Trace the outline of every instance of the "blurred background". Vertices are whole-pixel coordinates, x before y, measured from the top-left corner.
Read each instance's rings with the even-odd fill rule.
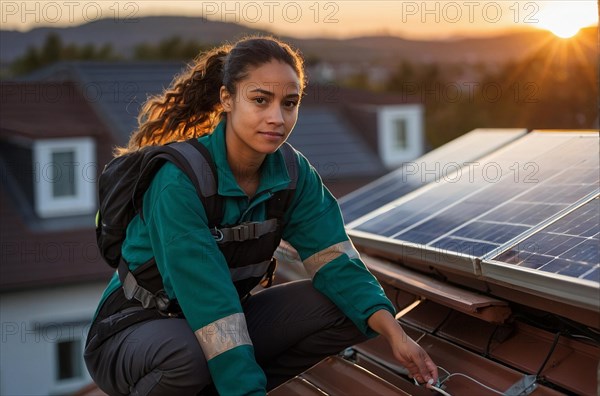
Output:
[[[572,129],[598,129],[598,2],[589,0],[513,1],[347,1],[170,1],[1,1],[0,6],[0,183],[1,244],[0,269],[0,395],[72,394],[91,382],[80,356],[90,321],[111,271],[97,254],[93,228],[97,204],[95,181],[115,146],[125,144],[136,123],[137,112],[148,96],[160,93],[180,70],[203,50],[253,34],[270,34],[298,48],[305,58],[309,84],[291,142],[311,160],[337,198],[476,128]]]
[[[436,147],[476,127],[577,128],[597,128],[598,7],[596,1],[585,0],[554,1],[484,1],[478,2],[424,1],[255,2],[169,2],[168,6],[153,1],[64,3],[54,2],[2,2],[1,78],[21,77],[60,61],[85,60],[120,61],[190,61],[203,49],[250,34],[272,34],[293,44],[304,54],[312,82],[333,82],[336,86],[358,88],[376,92],[394,93],[419,100],[425,107],[425,134],[428,147]],[[136,92],[130,87],[129,97],[118,99],[137,101],[144,100],[144,92]]]

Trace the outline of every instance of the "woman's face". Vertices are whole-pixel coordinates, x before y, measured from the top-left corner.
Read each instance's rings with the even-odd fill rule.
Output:
[[[300,82],[293,68],[287,64],[276,59],[260,66],[250,68],[246,77],[236,85],[236,94],[232,95],[222,86],[221,91],[221,100],[224,110],[227,114],[226,138],[228,155],[236,159],[262,159],[267,154],[275,152],[286,140],[291,132],[298,118],[298,107],[301,93]]]

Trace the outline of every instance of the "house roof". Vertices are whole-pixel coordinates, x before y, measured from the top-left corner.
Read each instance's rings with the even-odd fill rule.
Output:
[[[126,145],[130,135],[137,125],[137,116],[143,104],[149,96],[157,94],[169,85],[175,75],[183,70],[184,64],[180,62],[95,62],[78,61],[74,62],[61,62],[40,70],[28,76],[28,81],[70,81],[74,83],[110,129],[117,145]]]
[[[74,62],[54,66],[36,73],[29,81],[1,83],[0,141],[27,144],[39,139],[65,138],[87,136],[95,138],[98,164],[105,164],[110,160],[112,145],[125,143],[131,130],[135,127],[138,108],[149,95],[159,93],[182,68],[182,63],[128,63]],[[36,215],[33,206],[32,192],[23,187],[18,164],[8,155],[0,162],[5,186],[0,204],[3,217],[2,228],[3,242],[6,247],[1,269],[0,289],[45,285],[77,280],[94,279],[105,276],[110,271],[98,257],[88,257],[94,248],[92,216],[74,216],[69,218],[43,219]],[[345,108],[357,103],[382,105],[402,102],[401,98],[394,96],[381,96],[335,86],[314,84],[308,88],[302,104],[302,114],[289,141],[304,153],[337,195],[351,191],[374,176],[381,175],[385,170],[375,152],[365,147],[365,136],[376,134],[376,123],[356,125]],[[11,150],[11,146],[1,145],[3,150]],[[348,180],[357,180],[356,184],[348,185]],[[82,261],[90,263],[85,266],[77,265]]]
[[[0,131],[0,169],[2,188],[0,195],[0,233],[2,241],[2,257],[0,263],[0,291],[104,279],[113,271],[102,261],[98,253],[94,235],[93,214],[50,219],[42,219],[37,216],[32,205],[31,191],[34,181],[33,171],[29,174],[23,170],[22,165],[14,155],[5,150],[14,150],[20,147],[31,147],[32,142],[39,139],[66,138],[92,136],[96,143],[96,158],[99,163],[106,163],[110,157],[112,141],[110,134],[102,122],[95,114],[86,100],[71,83],[1,83],[0,87],[1,96]],[[23,184],[17,181],[27,179]]]
[[[64,82],[30,83],[24,82],[2,82],[0,86],[0,92],[2,107],[0,111],[0,128],[3,137],[25,137],[30,139],[51,138],[60,138],[81,136],[84,130],[86,136],[103,136],[107,130],[95,115],[89,104],[80,93],[75,84]]]
[[[372,110],[374,106],[413,104],[418,102],[413,98],[395,94],[377,93],[341,87],[334,84],[309,84],[302,101],[300,117],[290,140],[313,164],[328,168],[328,172],[338,178],[373,176],[379,176],[386,170],[377,154],[377,121]],[[174,76],[183,70],[184,64],[180,62],[63,62],[37,72],[28,77],[29,80],[60,81],[74,81],[97,113],[109,126],[117,144],[124,145],[137,125],[137,116],[142,105],[148,97],[159,93],[170,84]],[[330,142],[334,143],[342,150],[331,150]]]
[[[49,286],[105,279],[114,271],[105,263],[99,255],[94,235],[93,218],[88,222],[88,226],[79,226],[75,228],[53,230],[35,230],[25,223],[11,197],[3,190],[0,194],[0,233],[2,240],[2,258],[0,266],[0,291],[21,290],[34,287]]]
[[[302,105],[302,112],[293,131],[288,140],[293,146],[298,148],[310,161],[326,182],[338,178],[344,179],[350,177],[380,175],[385,171],[376,153],[365,149],[363,140],[357,133],[347,133],[354,128],[351,123],[339,112],[335,109],[330,109],[307,104],[306,106]]]

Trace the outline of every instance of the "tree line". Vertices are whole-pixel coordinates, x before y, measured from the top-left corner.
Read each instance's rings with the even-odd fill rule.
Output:
[[[371,83],[364,72],[358,73],[345,81],[348,85],[373,90],[398,94],[404,99],[422,103],[425,109],[426,139],[431,147],[437,147],[475,128],[579,129],[598,129],[599,85],[597,78],[598,57],[594,56],[596,44],[597,29],[587,29],[573,39],[548,41],[523,58],[500,64],[422,64],[401,60],[385,82]]]
[[[126,58],[116,53],[112,45],[108,44],[97,46],[93,44],[77,45],[73,44],[65,45],[59,35],[55,33],[49,33],[41,47],[30,46],[24,54],[16,59],[10,66],[10,75],[19,77],[59,61],[87,60],[106,61],[131,60],[191,60],[202,51],[211,47],[192,40],[185,41],[177,36],[165,39],[156,44],[141,43],[135,46],[131,57]]]
[[[369,69],[335,83],[375,91],[395,93],[410,101],[422,103],[425,109],[425,124],[426,138],[430,147],[437,147],[475,128],[582,129],[597,128],[599,91],[596,75],[599,58],[585,55],[590,51],[584,47],[586,41],[582,39],[578,45],[576,41],[549,42],[522,59],[501,64],[421,64],[401,59],[385,80],[375,83],[369,81]],[[91,44],[79,46],[72,44],[64,45],[58,35],[50,33],[40,48],[30,47],[24,55],[15,60],[11,66],[11,74],[16,76],[26,74],[55,62],[66,60],[125,60],[108,44],[97,47]],[[135,47],[129,60],[174,60],[189,61],[212,45],[183,40],[179,37],[170,37],[156,44],[140,44]],[[318,56],[308,54],[307,67],[320,62]],[[591,44],[596,31],[586,32],[592,39]]]

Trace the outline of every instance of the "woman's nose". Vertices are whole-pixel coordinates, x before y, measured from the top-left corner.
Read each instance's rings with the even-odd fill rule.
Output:
[[[270,109],[268,113],[268,117],[267,122],[278,125],[280,125],[284,123],[283,113],[280,105],[273,104]]]

